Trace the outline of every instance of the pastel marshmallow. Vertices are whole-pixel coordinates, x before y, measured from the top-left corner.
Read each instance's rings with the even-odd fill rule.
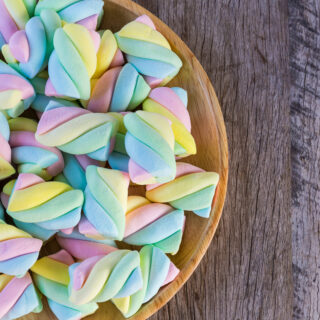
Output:
[[[43,307],[40,296],[36,290],[31,277],[29,273],[27,273],[22,277],[20,278],[5,274],[0,274],[0,318],[3,320],[7,320],[16,319],[24,316],[32,312],[37,313],[41,312]]]
[[[212,172],[206,172],[199,168],[187,163],[179,162],[177,164],[176,177],[173,181],[163,184],[148,185],[147,188],[146,196],[150,201],[162,203],[168,203],[175,208],[188,211],[192,211],[199,216],[205,218],[209,217],[212,209],[212,205],[219,179],[219,174]]]
[[[174,152],[174,135],[172,130],[170,121],[166,118],[158,114],[144,111],[138,111],[135,113],[130,113],[124,116],[124,123],[127,130],[125,138],[125,146],[127,154],[130,158],[128,168],[129,174],[131,179],[134,183],[144,185],[158,182],[162,183],[170,181],[174,179],[176,172],[176,168]]]
[[[159,87],[152,90],[148,98],[143,103],[143,110],[151,112],[157,113],[167,118],[171,121],[175,139],[175,155],[179,157],[183,157],[196,154],[196,146],[195,141],[191,133],[191,122],[189,113],[187,109],[187,100],[188,102],[187,92],[183,89],[174,87],[176,88]]]
[[[159,86],[164,86],[176,76],[182,67],[182,62],[178,56],[173,52],[169,43],[161,33],[157,31],[154,24],[148,16],[145,15],[124,26],[119,32],[115,34],[119,48],[126,54],[126,58],[129,63],[133,64],[140,74],[144,75],[149,83],[152,87]]]
[[[55,254],[44,257],[38,260],[32,268],[33,277],[36,285],[39,290],[48,300],[49,307],[58,319],[70,320],[83,318],[91,314],[95,313],[98,308],[97,303],[91,303],[80,306],[73,303],[69,300],[68,286],[70,282],[70,279],[68,271],[69,266],[73,264],[74,260],[68,252],[63,249]]]
[[[69,271],[71,281],[69,285],[69,298],[72,303],[79,305],[95,302],[104,302],[114,298],[121,297],[133,294],[140,290],[142,286],[142,277],[140,267],[140,257],[138,251],[121,250],[117,250],[105,255],[95,256],[70,266]]]
[[[95,30],[98,26],[100,19],[103,14],[103,8],[104,2],[101,0],[57,0],[53,1],[49,0],[43,0],[39,1],[35,9],[35,15],[39,15],[45,10],[50,9],[55,11],[65,23],[76,23],[81,25],[91,30]]]
[[[47,66],[49,57],[53,49],[53,40],[55,31],[61,27],[61,19],[55,11],[46,9],[41,12],[40,16],[33,17],[27,22],[24,30],[20,30],[13,34],[10,39],[8,45],[2,47],[2,52],[8,64],[10,65],[21,74],[30,79],[34,78],[37,74]]]
[[[12,153],[11,148],[9,144],[10,132],[10,128],[6,117],[4,113],[0,112],[0,181],[9,177],[15,173],[15,169],[14,168],[11,164],[11,157]]]
[[[64,167],[64,160],[61,152],[57,148],[45,146],[39,143],[35,138],[35,133],[37,129],[37,121],[22,117],[9,120],[9,125],[11,130],[11,134],[9,142],[12,149],[12,160],[18,167],[18,173],[33,173],[38,175],[45,180],[49,180],[61,173]]]
[[[92,91],[90,99],[87,106],[88,110],[95,112],[123,112],[129,110],[133,110],[141,104],[146,99],[151,89],[144,79],[130,63],[129,63],[122,67],[116,67],[109,70],[105,73],[96,81],[92,87]]]
[[[9,116],[13,118],[17,117],[23,113],[24,111],[28,109],[35,98],[35,92],[33,87],[28,80],[4,62],[0,60],[0,111],[6,111]]]
[[[30,233],[30,229],[41,239],[44,231],[47,230],[47,234],[54,234],[60,230],[71,229],[79,223],[81,215],[81,211],[84,199],[83,191],[74,189],[67,184],[54,181],[46,182],[37,175],[28,173],[21,173],[14,185],[8,204],[7,213],[17,222],[19,222],[18,226]]]
[[[144,247],[140,251],[140,266],[142,274],[143,284],[142,289],[131,295],[120,298],[114,298],[112,301],[122,313],[124,317],[128,318],[137,313],[143,304],[149,301],[157,294],[161,287],[162,287],[173,281],[179,275],[179,270],[162,251],[158,248],[149,245]]]
[[[107,169],[94,166],[88,166],[86,172],[87,186],[84,193],[85,195],[85,200],[83,209],[86,219],[80,221],[79,228],[80,233],[93,237],[100,235],[104,238],[115,240],[122,240],[124,235],[125,223],[125,214],[126,210],[129,184],[129,179],[128,174],[117,170]]]
[[[184,211],[180,210],[176,210],[169,205],[157,203],[152,203],[143,197],[137,196],[128,196],[128,207],[126,215],[126,222],[125,233],[123,241],[132,245],[142,246],[151,244],[156,247],[160,248],[164,253],[176,254],[178,251],[181,243],[185,221]]]
[[[45,92],[47,96],[53,96],[61,98],[66,97],[86,100],[90,98],[91,87],[90,80],[95,72],[97,64],[97,59],[95,42],[90,31],[81,25],[75,24],[65,24],[62,28],[58,28],[55,32],[53,40],[54,49],[50,56],[48,66],[49,78],[47,82]]]
[[[113,149],[115,141],[115,137],[118,127],[118,121],[113,117],[107,114],[93,113],[85,109],[74,107],[63,107],[53,104],[48,107],[41,117],[37,128],[36,137],[37,141],[42,144],[51,147],[57,147],[62,151],[70,154],[79,155],[87,155],[91,158],[100,161],[105,161]]]
[[[2,220],[0,220],[0,273],[4,273],[8,275],[19,277],[23,277],[28,271],[33,264],[37,261],[42,244],[41,240],[33,238],[30,234],[19,229],[14,226],[7,224]]]

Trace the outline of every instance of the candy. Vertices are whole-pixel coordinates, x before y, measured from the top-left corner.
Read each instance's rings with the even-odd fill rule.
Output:
[[[24,111],[28,109],[35,97],[34,89],[30,83],[21,75],[8,65],[4,62],[0,60],[0,111],[5,110],[10,117],[17,117],[23,113]]]
[[[25,232],[11,225],[6,224],[3,220],[0,220],[0,273],[5,273],[5,274],[19,277],[23,277],[38,258],[40,250],[42,246],[42,240],[32,238],[32,236]]]
[[[169,120],[162,116],[157,114],[144,111],[138,111],[134,113],[127,114],[124,118],[124,122],[125,126],[128,131],[125,137],[125,144],[126,150],[130,158],[129,163],[129,174],[132,181],[138,184],[165,183],[175,178],[176,166],[174,154],[174,135]]]
[[[2,41],[8,43],[12,35],[20,29],[24,29],[28,21],[33,15],[37,0],[30,0],[26,1],[22,0],[0,0],[0,34],[4,41]]]
[[[160,249],[152,246],[144,246],[140,252],[140,264],[143,281],[142,289],[130,296],[122,298],[114,298],[112,301],[127,319],[128,318],[135,314],[139,310],[142,305],[150,300],[156,295],[160,288],[173,281],[179,273],[179,270]]]
[[[119,127],[118,131],[116,135],[115,145],[113,151],[108,158],[108,162],[111,168],[114,169],[126,172],[128,172],[129,159],[130,159],[126,151],[125,146],[125,136],[127,132],[127,130],[124,125],[123,117],[125,116],[120,113],[112,113],[112,116],[116,117],[118,119],[119,123]]]
[[[86,169],[89,165],[93,165],[100,166],[104,167],[105,162],[101,162],[92,159],[85,155],[76,155],[74,156],[66,153],[62,156],[64,157],[65,165],[63,172],[63,175],[60,175],[55,178],[56,181],[66,182],[74,188],[84,191],[87,185],[85,173]]]
[[[15,170],[11,164],[11,149],[9,143],[8,143],[10,135],[10,130],[8,122],[5,116],[1,111],[0,113],[0,180],[5,179],[15,173]]]
[[[70,280],[69,289],[69,299],[73,304],[81,305],[92,302],[104,302],[113,298],[121,298],[133,294],[142,288],[142,280],[140,266],[140,259],[138,251],[121,250],[117,250],[106,255],[97,256],[89,258],[80,263],[77,263],[69,267]]]
[[[174,88],[160,87],[152,90],[148,98],[143,103],[143,110],[160,114],[169,119],[172,123],[172,128],[175,138],[175,155],[181,157],[196,154],[196,145],[194,139],[191,134],[191,122],[187,107],[188,99],[186,91],[180,88]]]
[[[33,276],[35,283],[42,294],[47,297],[49,306],[52,311],[58,319],[69,320],[80,319],[94,313],[98,309],[98,305],[94,303],[85,304],[81,306],[77,305],[69,301],[68,294],[68,287],[70,280],[68,270],[69,266],[73,264],[74,260],[67,251],[61,249],[58,253],[39,259],[32,268]]]
[[[125,215],[127,202],[129,182],[129,178],[127,174],[120,171],[102,168],[94,166],[88,166],[86,172],[87,186],[85,190],[85,200],[83,209],[86,219],[80,221],[79,228],[80,233],[87,235],[101,235],[105,238],[117,240],[122,240],[124,234],[125,222]]]
[[[15,220],[20,222],[19,227],[26,230],[30,233],[30,229],[37,234],[38,229],[45,229],[47,234],[53,234],[58,231],[62,230],[67,233],[72,232],[72,228],[77,225],[80,219],[82,206],[84,198],[82,191],[73,189],[65,183],[52,181],[46,182],[35,174],[20,174],[14,186],[9,202],[7,210],[8,214]],[[41,238],[42,234],[38,234],[38,237]]]
[[[10,181],[5,184],[1,193],[1,202],[4,207],[7,208],[8,206],[9,199],[15,184],[16,180],[15,179]]]
[[[38,313],[42,311],[42,306],[41,299],[34,286],[31,278],[28,272],[23,278],[19,278],[4,274],[0,274],[0,320],[7,320],[16,319],[33,312]]]
[[[61,247],[67,251],[74,257],[80,260],[84,260],[91,257],[101,255],[106,255],[118,249],[114,241],[108,240],[102,240],[90,239],[81,234],[77,231],[74,230],[70,235],[60,232],[56,236],[57,241]]]
[[[146,196],[150,201],[163,203],[167,202],[175,208],[183,210],[192,211],[199,216],[207,219],[210,215],[212,203],[215,192],[219,179],[219,175],[214,172],[206,172],[199,168],[189,164],[180,162],[182,163],[177,163],[177,173],[175,179],[165,184],[159,184],[147,186]]]
[[[119,32],[115,34],[119,47],[126,55],[128,62],[134,65],[138,72],[146,76],[147,81],[151,87],[162,86],[168,83],[171,79],[177,75],[182,65],[180,58],[172,51],[170,45],[163,35],[157,31],[152,21],[148,16],[144,15],[123,27]]]
[[[91,112],[122,112],[128,110],[132,110],[139,106],[148,95],[150,91],[150,88],[143,78],[131,64],[127,64],[123,67],[118,67],[108,70],[100,79],[96,81],[93,87],[91,97],[87,107]]]
[[[181,210],[176,210],[165,204],[153,203],[149,202],[146,198],[138,196],[129,196],[128,201],[128,207],[126,215],[126,224],[124,237],[123,241],[129,244],[141,246],[151,244],[159,248],[166,253],[176,254],[178,252],[182,238],[183,231],[185,220],[184,212]]]
[[[36,97],[32,103],[31,106],[37,113],[39,117],[40,118],[42,114],[48,106],[53,104],[55,105],[59,105],[62,107],[71,106],[75,107],[79,107],[79,104],[75,101],[69,101],[64,99],[53,97],[49,97],[45,95],[45,88],[48,77],[48,75],[40,75],[42,76],[38,76],[31,80],[31,82],[34,88],[36,93]]]
[[[63,21],[70,23],[77,23],[82,25],[91,30],[95,30],[103,13],[103,8],[104,2],[101,0],[44,0],[40,0],[37,5],[35,10],[35,14],[38,15],[45,9],[51,9],[57,12]]]
[[[2,47],[2,52],[7,62],[20,73],[26,77],[32,79],[43,69],[47,66],[49,56],[53,49],[53,38],[56,30],[61,27],[61,21],[57,13],[52,10],[43,10],[39,17],[33,17],[26,23],[25,30],[20,30],[13,34],[10,39],[9,44]]]
[[[61,152],[56,148],[48,147],[43,145],[36,141],[35,134],[37,127],[37,123],[33,120],[21,117],[9,120],[10,130],[11,128],[10,145],[12,148],[12,159],[13,163],[18,164],[18,173],[33,173],[38,175],[45,180],[49,180],[60,173],[64,167],[64,161]]]
[[[124,64],[124,58],[122,53],[118,47],[117,42],[113,33],[109,30],[106,30],[102,33],[100,45],[97,54],[97,65],[96,70],[93,76],[94,79],[98,79],[110,68],[121,66]]]
[[[54,45],[54,49],[50,57],[48,66],[49,78],[47,82],[45,92],[47,96],[68,97],[78,99],[89,100],[91,91],[90,80],[95,72],[97,63],[96,48],[96,40],[100,41],[99,35],[92,31],[92,32],[80,25],[74,24],[67,24],[63,27],[56,30],[53,41]]]
[[[64,152],[77,155],[86,154],[91,158],[101,161],[106,161],[113,148],[115,140],[115,136],[118,128],[118,121],[113,117],[107,114],[93,113],[81,108],[73,107],[63,107],[52,105],[43,114],[39,122],[36,137],[37,141],[46,146],[57,147]]]

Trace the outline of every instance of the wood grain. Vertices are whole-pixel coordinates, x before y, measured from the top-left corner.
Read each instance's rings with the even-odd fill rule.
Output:
[[[180,319],[240,320],[249,319],[291,319],[292,311],[291,234],[290,213],[290,167],[288,37],[287,1],[235,0],[137,0],[137,2],[153,12],[171,27],[186,42],[205,68],[216,90],[224,115],[227,128],[230,157],[230,172],[227,199],[222,220],[208,252],[199,267],[181,291],[161,310],[150,319]]]
[[[291,92],[291,121],[292,143],[292,199],[293,255],[294,303],[294,320],[320,319],[320,276],[319,272],[320,266],[320,222],[319,218],[320,208],[320,144],[319,140],[320,130],[320,94],[319,90],[320,72],[320,1],[290,1],[289,11],[290,51]]]

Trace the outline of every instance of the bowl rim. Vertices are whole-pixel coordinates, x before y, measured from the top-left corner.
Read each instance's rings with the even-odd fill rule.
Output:
[[[128,319],[134,320],[145,319],[150,317],[166,304],[178,292],[193,273],[198,266],[203,257],[207,251],[215,233],[222,215],[226,194],[228,178],[228,150],[227,137],[224,119],[219,102],[211,82],[206,72],[196,57],[185,43],[173,30],[157,17],[149,11],[138,4],[130,0],[104,0],[105,4],[108,2],[130,11],[137,16],[147,14],[160,29],[164,30],[166,38],[174,39],[174,44],[180,46],[190,57],[194,68],[203,78],[199,77],[200,86],[202,87],[209,105],[212,105],[211,110],[216,121],[216,132],[217,130],[220,156],[220,181],[216,192],[214,204],[211,211],[210,220],[201,238],[193,255],[182,269],[178,277],[169,285],[163,289],[151,300],[147,303],[143,305],[141,309],[133,316]]]

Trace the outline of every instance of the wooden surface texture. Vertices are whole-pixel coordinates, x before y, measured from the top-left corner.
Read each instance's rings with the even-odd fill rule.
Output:
[[[292,220],[294,299],[293,320],[320,319],[320,210],[320,98],[319,84],[320,80],[320,1],[291,1],[289,8],[291,95],[291,119],[292,151],[291,155],[292,163]]]
[[[234,320],[257,319],[276,320],[280,319],[319,320],[320,316],[319,290],[320,286],[319,272],[320,262],[319,228],[320,196],[319,180],[320,176],[320,110],[319,77],[320,55],[320,2],[316,0],[242,0],[136,0],[141,4],[161,18],[186,42],[205,68],[216,90],[226,122],[229,147],[229,181],[227,199],[221,223],[210,247],[199,267],[181,291],[161,310],[151,319],[195,319]]]

